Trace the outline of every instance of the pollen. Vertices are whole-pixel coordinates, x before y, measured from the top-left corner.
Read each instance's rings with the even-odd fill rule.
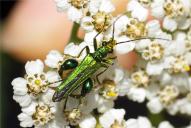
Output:
[[[176,56],[178,57],[174,57],[171,61],[170,66],[168,69],[169,72],[172,73],[177,74],[178,73],[190,71],[190,67],[188,63],[184,57],[182,56]]]
[[[111,13],[107,13],[102,11],[97,12],[95,15],[92,16],[93,20],[92,22],[94,26],[95,30],[99,32],[107,29],[111,23],[112,19],[112,17]]]
[[[164,49],[161,44],[160,44],[157,42],[153,42],[155,41],[151,42],[151,43],[144,51],[143,49],[142,56],[145,60],[149,60],[151,62],[155,62],[161,59],[164,55]]]
[[[88,2],[88,0],[70,0],[67,2],[72,3],[70,4],[78,9],[85,8]]]
[[[105,98],[106,99],[115,99],[118,95],[118,91],[117,91],[115,82],[113,80],[109,80],[107,79],[103,81],[102,86],[103,86],[100,90],[99,94]]]
[[[185,71],[190,71],[190,66],[188,65],[184,65],[183,67]]]
[[[81,111],[77,108],[75,108],[70,111],[65,111],[64,114],[66,118],[67,121],[72,125],[77,125],[78,124],[80,120],[82,115]]]
[[[115,120],[113,124],[112,123],[111,128],[126,128],[125,123],[123,120],[121,123],[119,121]]]
[[[149,82],[149,77],[147,73],[145,72],[147,71],[141,70],[135,72],[131,75],[131,79],[134,85],[134,86],[139,87],[147,87]]]
[[[27,81],[28,83],[27,82],[28,93],[34,95],[32,96],[36,97],[43,92],[45,92],[48,87],[46,86],[48,83],[48,81],[46,79],[45,74],[36,74],[34,75],[26,76]]]
[[[107,96],[112,97],[116,97],[118,94],[116,92],[110,91],[111,92],[107,92]]]
[[[33,82],[37,85],[40,85],[41,83],[41,81],[39,80],[35,80],[35,82]]]
[[[144,22],[141,22],[134,18],[133,17],[130,21],[130,23],[126,26],[126,30],[121,33],[121,35],[125,35],[133,39],[139,38],[143,37],[147,35],[147,30],[145,26],[146,26]]]
[[[178,89],[174,86],[170,85],[166,85],[168,86],[164,86],[166,87],[160,91],[159,94],[159,98],[161,102],[164,106],[167,106],[171,104],[175,101],[179,94],[179,93]]]
[[[42,105],[44,104],[40,105],[37,105],[35,111],[32,116],[32,118],[34,122],[35,126],[42,126],[46,124],[53,119],[54,119],[54,115],[51,111],[50,107],[46,105]]]
[[[179,0],[168,0],[163,6],[165,13],[165,14],[171,18],[176,18],[180,16],[184,16],[186,12],[186,10],[183,5],[183,3]]]

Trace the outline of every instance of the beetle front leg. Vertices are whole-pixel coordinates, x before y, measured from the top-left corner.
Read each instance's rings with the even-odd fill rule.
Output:
[[[97,40],[98,39],[96,39],[101,32],[100,32],[97,34],[96,35],[93,39],[94,51],[98,50],[97,49],[97,43],[98,45]]]
[[[114,65],[114,61],[112,61],[118,57],[116,56],[112,57],[108,57],[107,59],[103,59],[102,62],[103,62],[110,65]]]
[[[110,66],[105,65],[104,67],[105,69],[101,72],[96,75],[96,79],[98,83],[98,84],[102,84],[101,83],[99,79],[99,76],[105,72],[109,67]]]
[[[89,54],[90,52],[90,50],[88,46],[85,46],[80,52],[77,56],[73,56],[69,54],[64,54],[62,55],[68,56],[74,58],[79,58],[83,52],[85,50],[86,50],[86,54]]]

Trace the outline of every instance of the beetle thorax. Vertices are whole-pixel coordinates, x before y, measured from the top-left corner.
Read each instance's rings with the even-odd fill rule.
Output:
[[[97,49],[93,54],[94,58],[98,61],[102,61],[102,59],[106,57],[108,54],[113,52],[113,48],[116,44],[116,41],[114,40],[109,40],[111,41],[104,42],[103,41],[102,46]]]

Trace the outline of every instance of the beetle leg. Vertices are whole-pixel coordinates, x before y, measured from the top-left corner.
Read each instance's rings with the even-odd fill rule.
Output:
[[[85,97],[87,93],[88,93],[92,90],[93,86],[93,82],[91,78],[88,78],[86,81],[85,80],[81,89],[81,93],[79,94],[70,94],[71,97],[78,99],[82,97]]]
[[[81,98],[81,94],[70,94],[70,97],[77,99]]]
[[[107,64],[112,65],[114,64],[113,59],[103,59],[103,62]]]
[[[88,46],[85,46],[80,52],[77,56],[73,56],[69,54],[65,54],[63,55],[68,56],[74,58],[79,58],[83,52],[85,50],[86,50],[86,54],[89,54],[90,52],[90,50]]]
[[[105,69],[96,75],[96,79],[98,83],[98,84],[102,84],[101,83],[99,79],[99,76],[105,72],[109,67],[110,66],[105,65],[104,69],[105,67]]]
[[[113,60],[117,58],[117,56],[113,56],[115,57],[108,57],[107,59],[103,59],[102,62],[103,62],[110,65],[114,65],[114,64]]]
[[[90,52],[90,50],[88,46],[85,46],[80,52],[77,57],[78,59],[80,57],[84,50],[86,50],[86,54],[89,54]]]
[[[106,58],[108,59],[112,59],[113,60],[117,58],[117,56],[113,56],[111,57]]]
[[[64,107],[63,111],[67,110],[66,109],[66,107],[68,98],[67,96],[64,103]]]

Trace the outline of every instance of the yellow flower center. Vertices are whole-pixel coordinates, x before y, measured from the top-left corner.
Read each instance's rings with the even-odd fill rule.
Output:
[[[140,71],[135,72],[131,75],[131,79],[133,83],[136,87],[147,87],[149,82],[149,78],[148,74],[144,71],[142,70],[138,70]]]
[[[154,62],[161,59],[163,57],[164,53],[164,49],[159,43],[155,42],[151,42],[151,44],[143,51],[142,56],[145,60],[150,60],[148,61]]]
[[[54,119],[54,115],[51,111],[49,106],[45,105],[37,105],[35,111],[35,113],[33,113],[32,118],[34,122],[35,126],[42,126],[46,124],[53,119]]]
[[[77,108],[75,108],[70,111],[65,111],[64,114],[66,118],[67,121],[72,125],[77,125],[78,124],[80,120],[82,115],[81,111]]]
[[[130,22],[131,23],[127,25],[126,31],[122,32],[121,35],[125,35],[133,39],[138,38],[145,37],[147,34],[147,30],[145,26],[146,26],[144,22],[140,22],[136,19],[134,19],[132,18]]]
[[[85,8],[88,2],[88,0],[70,0],[67,2],[72,3],[70,4],[78,9]]]
[[[92,22],[96,31],[98,31],[98,32],[106,30],[111,23],[112,17],[111,13],[101,12],[97,12],[96,14],[92,16],[93,20],[93,22]]]
[[[40,93],[45,92],[48,87],[46,86],[48,83],[48,82],[45,77],[45,74],[36,74],[34,75],[26,76],[27,82],[28,80],[27,87],[28,89],[28,93],[33,95],[34,96],[38,96]]]
[[[98,93],[104,97],[104,98],[109,99],[113,99],[117,97],[118,95],[118,93],[116,89],[116,85],[114,81],[112,80],[105,79],[102,84],[103,87],[100,89],[100,93]]]
[[[186,61],[184,57],[180,56],[178,56],[174,58],[174,61],[173,59],[171,63],[170,64],[170,68],[169,66],[168,70],[170,73],[176,73],[174,74],[178,73],[190,71],[190,66],[189,66],[187,61]]]
[[[125,125],[125,124],[122,120],[122,123],[119,123],[119,121],[115,120],[113,124],[112,123],[111,128],[126,128]]]
[[[41,81],[39,80],[35,80],[35,84],[38,85],[42,84],[41,83]]]
[[[178,97],[179,93],[178,89],[174,86],[165,86],[165,88],[160,91],[159,94],[159,98],[161,102],[161,104],[162,102],[164,106],[167,106],[173,103],[176,98]]]
[[[165,14],[171,18],[175,18],[181,16],[183,16],[185,14],[185,10],[183,5],[181,1],[179,0],[169,0],[163,5],[164,11],[165,9]]]

